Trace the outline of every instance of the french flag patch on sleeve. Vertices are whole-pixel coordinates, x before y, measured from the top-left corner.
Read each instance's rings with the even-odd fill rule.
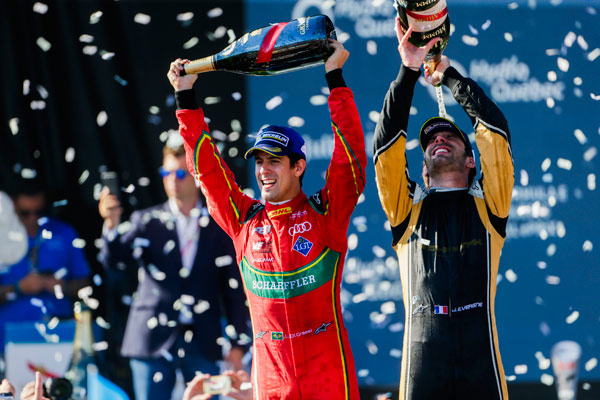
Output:
[[[438,314],[447,315],[448,313],[448,306],[436,305],[434,307],[434,314]]]

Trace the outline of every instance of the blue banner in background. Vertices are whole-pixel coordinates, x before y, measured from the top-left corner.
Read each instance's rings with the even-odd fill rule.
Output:
[[[571,339],[582,345],[581,380],[600,380],[597,360],[600,356],[600,291],[599,236],[595,228],[600,221],[600,198],[597,186],[600,138],[600,19],[598,1],[507,2],[448,1],[449,15],[454,29],[445,53],[460,72],[476,80],[504,111],[511,129],[516,180],[506,242],[501,260],[496,301],[496,314],[504,369],[509,381],[551,382],[550,349],[558,340]],[[395,11],[390,0],[336,0],[262,1],[247,1],[246,14],[247,30],[308,15],[328,14],[336,26],[338,38],[351,53],[343,71],[347,84],[353,90],[367,140],[368,155],[367,186],[354,213],[349,230],[349,249],[342,290],[344,313],[361,385],[398,385],[404,326],[404,311],[397,259],[391,247],[391,233],[378,199],[372,162],[372,136],[385,93],[400,66],[394,27]],[[323,66],[273,77],[251,77],[247,78],[248,132],[257,132],[263,124],[290,124],[306,138],[309,161],[304,184],[305,193],[312,194],[321,188],[332,151],[333,141],[326,99],[328,93]],[[421,79],[415,90],[408,135],[407,153],[412,178],[421,183],[422,154],[416,136],[422,122],[438,113],[434,90]],[[472,133],[469,118],[444,89],[448,113],[464,131]],[[251,182],[255,180],[250,167]]]

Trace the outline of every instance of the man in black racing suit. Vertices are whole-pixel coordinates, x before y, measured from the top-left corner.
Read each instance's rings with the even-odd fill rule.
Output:
[[[476,168],[472,146],[467,136],[450,120],[438,117],[429,119],[422,127],[419,139],[424,152],[423,178],[427,187],[421,187],[409,178],[405,152],[407,126],[413,93],[426,53],[439,39],[434,39],[424,47],[415,47],[407,41],[412,29],[404,35],[398,33],[399,47],[402,63],[399,74],[387,93],[376,129],[374,141],[374,160],[378,190],[383,208],[391,224],[394,248],[398,254],[406,315],[400,386],[400,399],[508,399],[508,393],[499,351],[494,308],[496,279],[510,205],[514,176],[509,130],[503,114],[473,80],[461,76],[445,56],[433,72],[425,71],[425,79],[433,85],[441,83],[448,87],[473,122],[477,147],[480,153],[482,178],[473,182]]]

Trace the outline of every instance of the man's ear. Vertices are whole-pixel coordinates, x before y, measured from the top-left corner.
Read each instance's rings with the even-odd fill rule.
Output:
[[[472,157],[467,157],[466,160],[466,167],[470,169],[473,168],[475,168],[475,159]]]
[[[299,159],[294,166],[294,174],[296,177],[300,177],[304,172],[306,168],[306,160],[304,159]]]
[[[424,177],[428,177],[429,175],[426,165],[425,161],[423,161],[423,165],[422,176]]]

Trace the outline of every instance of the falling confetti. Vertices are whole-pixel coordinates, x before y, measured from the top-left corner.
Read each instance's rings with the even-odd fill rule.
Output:
[[[282,104],[283,100],[281,96],[276,96],[272,98],[265,104],[266,109],[268,110],[272,110]]]
[[[478,45],[479,41],[476,37],[465,35],[463,35],[462,38],[461,37],[463,43],[469,46],[473,46],[473,47]]]
[[[573,324],[579,317],[580,313],[577,311],[573,311],[566,319],[566,323],[569,324]]]
[[[149,15],[142,13],[137,13],[134,18],[134,22],[138,23],[139,24],[146,25],[150,23],[151,22],[151,18]]]
[[[48,6],[45,4],[40,2],[36,2],[33,6],[33,11],[40,14],[46,14],[48,10]]]

